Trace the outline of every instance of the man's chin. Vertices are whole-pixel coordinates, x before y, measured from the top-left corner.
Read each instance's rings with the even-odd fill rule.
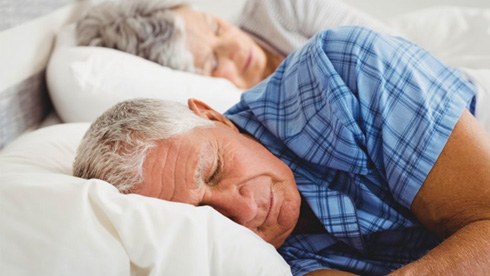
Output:
[[[258,235],[267,242],[271,244],[276,248],[279,248],[291,234],[297,225],[300,213],[301,199],[298,191],[296,189],[296,193],[292,193],[289,197],[287,201],[282,203],[277,219],[277,223],[263,231],[259,231]]]
[[[276,229],[269,229],[269,231],[266,231],[257,233],[261,238],[272,245],[276,248],[278,248],[283,245],[285,241],[293,231],[298,221],[298,217],[295,217],[286,228],[284,225],[275,225]]]
[[[278,218],[278,226],[280,230],[273,240],[267,241],[272,244],[274,247],[279,248],[291,234],[297,225],[300,213],[301,198],[298,193],[296,198],[290,200],[286,203],[282,205],[281,209],[281,213]]]
[[[278,248],[283,245],[285,241],[289,236],[294,228],[293,226],[292,228],[282,232],[272,238],[267,239],[263,237],[262,238],[267,242],[274,246],[276,248]]]

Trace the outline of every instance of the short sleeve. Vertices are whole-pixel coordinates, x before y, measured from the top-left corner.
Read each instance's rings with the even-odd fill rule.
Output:
[[[290,55],[270,77],[242,96],[241,102],[227,113],[237,124],[248,124],[250,116],[301,159],[307,161],[312,168],[335,170],[361,175],[366,175],[374,171],[382,176],[396,200],[408,208],[438,157],[463,110],[469,107],[475,95],[475,87],[457,71],[444,65],[424,50],[402,39],[376,33],[363,28],[341,27],[320,33],[304,47]],[[241,110],[249,114],[244,117],[240,116]]]

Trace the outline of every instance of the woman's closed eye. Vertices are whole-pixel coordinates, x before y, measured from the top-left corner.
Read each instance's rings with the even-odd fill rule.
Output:
[[[215,36],[219,36],[221,33],[221,27],[220,23],[216,20],[214,20],[214,26],[213,28]]]
[[[212,58],[211,64],[212,64],[211,68],[211,72],[215,72],[219,67],[219,57],[215,51],[214,53],[213,51]]]
[[[211,51],[213,52],[209,52],[209,53],[205,59],[205,61],[201,70],[200,71],[201,74],[205,75],[210,76],[218,69],[219,65],[219,57],[215,51]]]
[[[213,51],[211,64],[212,64],[211,68],[211,72],[212,72],[216,71],[219,66],[219,58],[216,52],[217,51]],[[217,20],[213,20],[213,30],[214,34],[216,37],[220,36],[221,30],[221,26]]]

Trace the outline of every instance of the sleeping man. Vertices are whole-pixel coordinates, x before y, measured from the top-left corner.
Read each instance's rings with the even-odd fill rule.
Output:
[[[414,275],[441,274],[489,274],[490,267],[490,138],[473,116],[476,98],[474,86],[453,69],[447,67],[423,50],[402,39],[378,34],[364,28],[342,27],[319,33],[302,48],[290,54],[272,75],[242,95],[241,101],[223,115],[198,100],[190,99],[187,106],[159,100],[137,99],[119,103],[99,117],[91,126],[81,143],[74,165],[74,174],[79,177],[104,179],[124,193],[132,193],[199,206],[207,204],[234,221],[250,229],[276,247],[297,275],[361,274],[365,275],[404,274]]]

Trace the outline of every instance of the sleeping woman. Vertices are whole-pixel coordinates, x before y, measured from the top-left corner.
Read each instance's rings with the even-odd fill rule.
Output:
[[[237,26],[211,14],[197,10],[181,1],[155,0],[105,2],[94,7],[77,23],[77,36],[78,44],[113,48],[136,55],[174,69],[227,79],[242,89],[250,88],[271,74],[288,54],[304,45],[306,41],[320,31],[333,27],[347,25],[364,26],[382,33],[395,34],[395,32],[367,15],[348,6],[341,1],[335,0],[248,0]]]

